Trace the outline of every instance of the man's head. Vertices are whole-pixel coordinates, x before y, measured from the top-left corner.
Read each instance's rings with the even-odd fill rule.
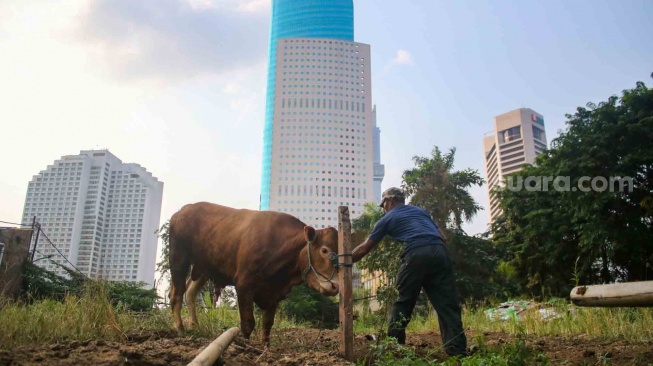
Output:
[[[395,187],[391,187],[383,192],[381,201],[379,207],[383,208],[385,212],[388,212],[396,206],[405,204],[405,196],[404,192],[400,189]]]

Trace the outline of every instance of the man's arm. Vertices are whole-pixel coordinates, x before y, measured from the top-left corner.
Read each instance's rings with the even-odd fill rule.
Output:
[[[368,237],[364,242],[355,248],[352,252],[352,259],[353,263],[357,262],[370,252],[370,250],[378,244],[378,242],[373,240]]]

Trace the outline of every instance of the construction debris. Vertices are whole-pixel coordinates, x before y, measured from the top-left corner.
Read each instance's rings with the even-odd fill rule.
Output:
[[[562,317],[553,307],[552,307],[534,302],[521,300],[511,301],[502,303],[497,307],[488,309],[484,312],[489,319],[496,319],[504,321],[508,320],[519,321],[523,320],[527,316],[533,316],[537,314],[541,320],[549,320]]]

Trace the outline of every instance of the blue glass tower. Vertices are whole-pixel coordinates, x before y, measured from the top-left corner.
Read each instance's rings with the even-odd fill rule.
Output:
[[[353,41],[354,35],[353,0],[272,0],[272,17],[270,35],[265,119],[263,139],[263,158],[260,203],[260,210],[268,210],[270,203],[270,185],[272,158],[272,146],[276,63],[277,40],[283,38],[326,38]]]

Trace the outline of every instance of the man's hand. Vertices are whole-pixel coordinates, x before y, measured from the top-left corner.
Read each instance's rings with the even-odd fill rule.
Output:
[[[365,256],[372,248],[378,244],[379,243],[375,241],[368,238],[363,243],[355,248],[352,252],[352,262],[355,263],[357,262]]]

